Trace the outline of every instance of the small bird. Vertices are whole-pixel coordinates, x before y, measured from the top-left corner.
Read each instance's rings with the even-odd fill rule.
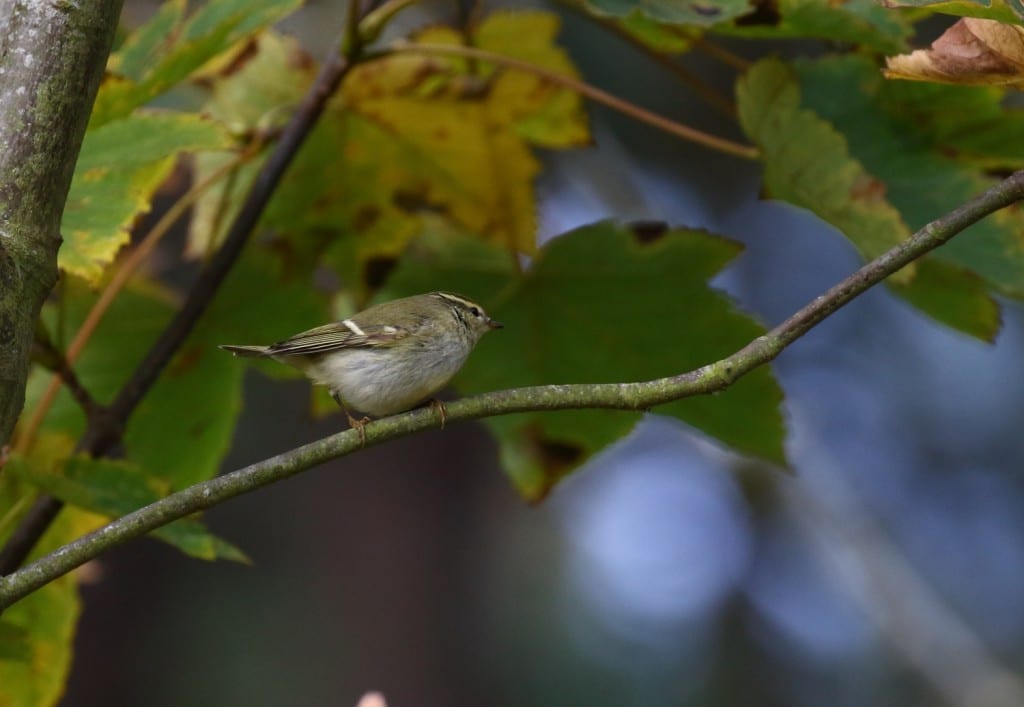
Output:
[[[471,351],[486,332],[504,326],[489,317],[480,305],[462,296],[446,292],[430,292],[375,305],[349,318],[302,332],[282,341],[266,346],[223,345],[219,347],[241,357],[268,357],[299,369],[316,383],[326,386],[365,444],[364,426],[370,417],[355,418],[351,411],[355,410],[374,417],[386,416],[413,408],[443,389],[463,365]],[[435,399],[432,404],[437,405],[443,422],[445,417],[444,405]]]

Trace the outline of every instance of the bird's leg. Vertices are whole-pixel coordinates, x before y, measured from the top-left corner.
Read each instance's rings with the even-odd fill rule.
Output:
[[[441,429],[444,429],[447,417],[445,404],[441,400],[435,399],[430,399],[429,404],[430,408],[436,411],[440,417],[441,421]]]
[[[371,418],[367,416],[363,416],[362,418],[354,418],[346,409],[345,411],[350,427],[358,431],[360,439],[361,447],[365,447],[366,439],[365,427],[366,423],[371,421]]]
[[[365,425],[372,419],[365,416],[360,419],[353,417],[345,403],[339,394],[335,391],[331,390],[330,395],[344,412],[351,428],[356,430],[360,438],[361,446],[365,447],[366,438],[365,429]]]

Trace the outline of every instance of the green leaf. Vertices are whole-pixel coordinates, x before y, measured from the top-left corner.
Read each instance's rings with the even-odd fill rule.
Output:
[[[706,27],[745,15],[753,10],[750,0],[703,0],[699,2],[678,2],[674,0],[585,0],[584,6],[596,14],[615,17],[623,17],[633,14],[641,14],[659,22],[681,25],[693,25]]]
[[[129,421],[124,439],[126,456],[176,489],[215,475],[232,438],[234,421],[240,409],[242,371],[213,346],[192,336],[174,358]],[[151,285],[138,280],[117,296],[74,368],[83,384],[102,403],[107,403],[118,392],[171,317],[175,304],[168,294]],[[73,278],[65,282],[63,316],[51,305],[44,308],[44,319],[57,340],[68,340],[56,323],[62,319],[69,332],[77,329],[96,297]],[[62,388],[42,429],[79,437],[84,427],[84,416]],[[29,382],[26,408],[35,405],[50,376],[35,372]]]
[[[110,123],[85,135],[62,220],[62,231],[65,241],[59,252],[59,267],[95,284],[121,247],[128,242],[132,225],[139,215],[148,212],[155,192],[168,176],[179,153],[226,148],[233,143],[221,125],[195,114],[160,113],[156,114],[136,114],[128,118]]]
[[[764,180],[766,189],[771,196],[804,207],[840,229],[867,259],[876,257],[906,238],[910,234],[898,211],[885,200],[885,187],[864,170],[861,164],[850,156],[844,137],[827,122],[800,105],[801,97],[795,74],[779,60],[769,59],[756,63],[739,82],[737,90],[739,117],[744,131],[761,148],[765,169]],[[902,281],[909,281],[910,271],[902,272]]]
[[[127,456],[147,470],[168,481],[173,490],[180,489],[215,475],[232,441],[236,420],[241,408],[242,379],[246,370],[244,362],[217,348],[220,343],[268,343],[327,321],[330,317],[323,298],[312,289],[307,278],[282,274],[280,266],[265,253],[252,249],[233,268],[214,301],[190,337],[141,404],[130,422],[125,438]]]
[[[168,176],[175,163],[175,156],[170,156],[131,170],[102,169],[92,173],[83,173],[73,181],[62,220],[62,231],[65,241],[59,252],[58,262],[61,269],[96,284],[100,281],[105,267],[111,263],[122,246],[129,242],[130,228],[136,217],[149,211],[153,195]]]
[[[173,306],[172,297],[165,291],[150,283],[138,279],[120,293],[114,300],[74,367],[77,375],[99,404],[108,404],[148,349],[154,337],[169,321]],[[69,341],[95,302],[98,295],[77,278],[69,277],[63,280],[56,299],[43,306],[42,319],[55,342]],[[44,432],[62,433],[72,439],[80,438],[85,429],[85,416],[65,388],[61,387],[42,428]],[[30,410],[37,404],[52,376],[48,371],[33,367],[27,388],[25,410]]]
[[[998,303],[990,296],[985,282],[971,271],[935,258],[924,258],[918,262],[914,280],[910,286],[892,283],[890,288],[920,310],[937,320],[980,339],[993,342],[1001,326],[1001,311]]]
[[[958,16],[974,17],[990,19],[1011,23],[1021,23],[1024,18],[1024,7],[1019,0],[992,0],[958,1],[936,0],[886,0],[885,4],[890,7],[897,8],[924,8],[934,12],[943,13]]]
[[[886,195],[912,229],[917,229],[980,193],[996,181],[969,158],[962,161],[943,137],[978,129],[977,119],[967,110],[955,110],[934,122],[923,114],[940,103],[952,106],[957,99],[978,91],[970,104],[991,100],[991,89],[924,85],[900,81],[884,81],[871,61],[856,57],[828,57],[815,61],[801,61],[796,65],[807,104],[843,131],[854,156],[885,184]],[[935,252],[934,257],[979,274],[990,287],[1011,297],[1024,297],[1024,242],[1020,237],[1024,224],[1020,208],[1005,209],[977,223]],[[1007,120],[1017,120],[1017,111],[1007,112]],[[856,84],[857,92],[844,88]],[[928,128],[929,122],[942,128]]]
[[[124,439],[127,457],[171,484],[172,489],[177,490],[210,478],[217,473],[220,463],[230,446],[236,420],[240,412],[243,369],[208,342],[192,339],[182,348],[141,403],[129,423]]]
[[[387,285],[389,297],[441,288],[457,290],[482,301],[492,315],[506,324],[505,329],[484,338],[456,380],[456,388],[466,394],[528,385],[649,380],[693,369],[732,353],[764,331],[755,322],[737,312],[727,297],[707,287],[707,282],[738,253],[738,245],[702,232],[626,227],[605,222],[573,231],[547,243],[524,274],[508,253],[462,237],[428,233],[401,262]],[[487,419],[500,442],[503,464],[520,491],[529,499],[540,499],[562,475],[629,431],[640,417],[638,413],[597,410],[532,413]],[[713,397],[688,399],[657,408],[654,412],[679,418],[739,451],[781,462],[783,429],[778,407],[783,395],[766,367],[747,376],[727,392]]]
[[[130,34],[108,61],[108,72],[137,82],[143,80],[147,71],[160,60],[164,52],[169,50],[169,42],[173,42],[176,32],[183,21],[187,8],[187,0],[166,0],[148,22]]]
[[[278,341],[298,332],[324,323],[331,319],[328,298],[310,282],[308,273],[293,273],[285,269],[275,252],[253,247],[238,262],[226,279],[217,296],[197,326],[193,339],[199,345],[211,347],[227,343],[267,343]],[[218,356],[240,363],[229,354],[218,350]]]
[[[109,75],[102,85],[96,99],[90,121],[90,130],[129,113],[187,79],[210,61],[291,13],[301,4],[301,0],[220,0],[203,4],[186,21],[183,17],[184,1],[171,0],[147,23],[126,40],[119,51],[111,57]]]
[[[221,124],[199,114],[162,111],[158,112],[138,112],[127,118],[110,123],[87,134],[76,165],[76,172],[83,173],[139,167],[178,153],[208,150],[223,150],[233,146],[233,139]]]
[[[128,462],[78,456],[48,461],[13,454],[8,467],[13,476],[71,505],[112,518],[120,517],[158,500],[170,492],[168,482],[148,474],[139,467]],[[154,536],[176,547],[191,556],[206,560],[225,559],[243,562],[249,561],[243,552],[228,542],[213,535],[196,519],[182,519],[153,531]]]
[[[913,30],[904,15],[887,9],[874,0],[849,0],[840,3],[824,2],[820,0],[780,0],[773,4],[773,13],[769,19],[763,22],[754,21],[756,16],[743,18],[730,24],[715,27],[715,33],[752,38],[782,39],[787,38],[814,38],[852,44],[881,53],[892,54],[906,50],[906,41]]]
[[[0,704],[4,707],[49,707],[56,704],[63,694],[71,663],[74,634],[81,608],[77,590],[77,573],[70,573],[53,581],[5,610],[0,625],[1,643],[8,647],[7,655],[0,657]],[[94,529],[100,520],[96,516],[74,509],[66,509],[57,518],[44,535],[30,559],[34,559]],[[8,508],[27,490],[12,479],[0,486],[0,508]],[[0,542],[7,540],[5,532],[0,538]]]
[[[311,288],[306,278],[288,277],[267,254],[255,249],[246,253],[233,269],[202,320],[141,403],[128,424],[124,440],[126,457],[176,490],[214,476],[231,443],[240,407],[244,364],[216,347],[225,343],[268,343],[328,320],[326,301]],[[80,380],[101,404],[110,402],[170,319],[176,303],[167,293],[144,281],[137,281],[119,294],[74,366]],[[57,341],[67,340],[80,325],[97,296],[72,277],[64,282],[63,313],[53,302],[44,307],[43,318]],[[77,439],[85,429],[84,414],[62,387],[43,425],[43,432],[58,432]],[[26,411],[36,406],[51,376],[37,368],[31,374],[26,395]]]
[[[1024,141],[1019,139],[1024,132],[1024,110],[1006,104],[1009,91],[1003,88],[960,86],[921,82],[907,82],[898,87],[892,86],[893,100],[888,100],[888,90],[872,83],[872,91],[878,91],[880,108],[888,113],[915,137],[910,147],[917,149],[924,143],[934,152],[953,158],[956,162],[986,170],[1012,170],[1024,167]]]
[[[879,255],[908,237],[910,216],[894,192],[895,185],[888,173],[875,170],[876,162],[864,160],[861,151],[851,154],[846,127],[877,133],[877,127],[863,126],[860,122],[872,123],[874,117],[860,112],[839,125],[843,133],[823,117],[834,118],[835,112],[822,116],[801,104],[825,105],[824,96],[842,102],[840,95],[859,94],[848,87],[861,84],[858,77],[832,77],[837,83],[820,82],[812,91],[801,91],[793,70],[775,59],[757,63],[739,83],[738,94],[740,121],[748,135],[761,147],[765,164],[765,187],[770,195],[803,207],[839,228],[868,260]],[[939,321],[985,339],[991,339],[998,330],[998,307],[970,273],[960,267],[929,266],[927,274],[917,277],[923,261],[904,269],[888,279],[896,292]],[[905,160],[907,145],[893,136],[884,142],[894,159]],[[918,174],[914,183],[915,192],[926,188],[927,174]],[[977,320],[963,315],[972,312],[985,314]],[[960,306],[950,307],[950,299],[961,298]],[[911,226],[918,227],[924,222],[911,221]],[[945,211],[935,210],[932,217]],[[951,203],[948,209],[964,200]]]
[[[4,661],[11,661],[28,662],[31,655],[30,635],[27,629],[0,618],[0,664]]]
[[[614,26],[634,39],[656,51],[671,54],[681,54],[689,51],[695,41],[704,31],[691,26],[683,26],[661,23],[639,13],[634,13],[621,18],[608,18],[603,21]]]
[[[214,301],[196,328],[193,341],[220,359],[219,365],[231,367],[231,376],[242,375],[251,365],[275,377],[297,377],[301,375],[294,369],[276,362],[237,358],[215,347],[224,344],[268,344],[337,318],[332,316],[327,297],[310,285],[307,273],[292,273],[285,270],[280,259],[274,254],[253,249],[249,251],[232,270]],[[225,443],[231,440],[233,419],[225,427]],[[333,411],[338,408],[332,401]]]

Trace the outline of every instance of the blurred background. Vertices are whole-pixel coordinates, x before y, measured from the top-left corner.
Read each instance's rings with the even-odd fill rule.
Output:
[[[492,706],[496,707],[748,705],[1024,705],[1024,413],[1024,319],[1018,306],[1006,305],[1003,332],[991,346],[941,327],[878,288],[842,310],[782,354],[773,367],[786,393],[791,473],[728,454],[680,423],[655,416],[561,484],[544,504],[530,508],[518,497],[498,466],[495,446],[480,425],[458,425],[373,448],[216,508],[206,516],[211,528],[249,552],[253,566],[200,563],[150,540],[131,543],[92,566],[66,705],[354,705],[365,690],[381,690],[392,707]],[[587,150],[547,156],[538,188],[544,237],[606,217],[661,220],[720,233],[745,244],[745,254],[715,282],[769,327],[777,323],[860,265],[852,247],[831,227],[792,206],[760,200],[758,166],[681,142],[601,108],[590,107],[595,145]],[[739,138],[731,121],[723,121],[665,70],[571,13],[564,13],[562,39],[588,81],[647,108],[717,134]],[[311,421],[307,383],[271,381],[253,371],[227,471],[343,428],[341,416]],[[343,3],[315,1],[284,26],[319,56],[344,16]],[[686,56],[685,66],[728,92],[734,75],[698,56]],[[128,1],[124,20],[134,26],[154,11],[155,3]],[[407,28],[429,19],[410,13]]]

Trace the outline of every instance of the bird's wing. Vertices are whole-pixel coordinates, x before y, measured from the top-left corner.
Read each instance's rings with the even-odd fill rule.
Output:
[[[401,327],[391,326],[361,326],[350,320],[345,320],[321,326],[295,335],[285,340],[272,344],[267,351],[268,355],[277,356],[322,354],[345,348],[368,347],[388,347],[409,335],[409,330]]]

